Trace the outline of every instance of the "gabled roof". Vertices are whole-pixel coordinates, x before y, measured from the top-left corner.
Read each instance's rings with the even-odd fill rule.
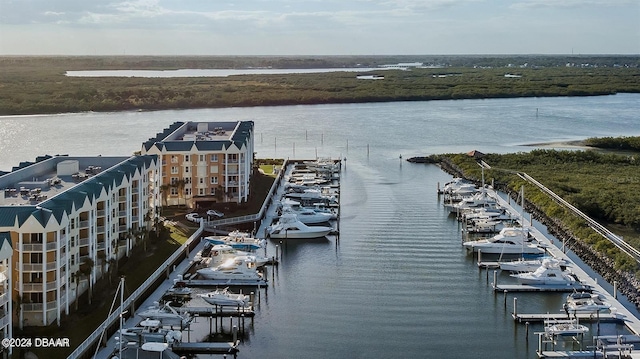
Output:
[[[0,260],[3,260],[9,258],[13,254],[11,237],[9,232],[0,232]]]
[[[188,151],[192,149],[194,142],[195,141],[170,141],[166,142],[163,142],[164,146],[167,151]]]
[[[91,203],[102,194],[105,190],[109,191],[115,187],[120,186],[125,177],[130,180],[137,172],[141,172],[143,168],[148,167],[153,163],[157,163],[157,155],[144,155],[130,158],[111,168],[53,197],[42,202],[37,206],[6,206],[0,207],[0,227],[12,227],[16,225],[22,226],[29,217],[34,217],[44,228],[52,217],[60,224],[63,217],[82,207],[87,200]]]
[[[205,150],[206,151],[220,151],[226,148],[230,145],[231,141],[196,141],[195,144],[196,148],[201,151]]]

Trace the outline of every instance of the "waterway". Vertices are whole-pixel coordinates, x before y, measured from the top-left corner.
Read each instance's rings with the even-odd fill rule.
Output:
[[[457,223],[443,208],[436,195],[436,185],[452,178],[434,166],[408,163],[400,158],[434,153],[479,151],[504,153],[531,150],[528,144],[574,140],[595,136],[640,135],[640,93],[600,97],[502,99],[243,108],[111,113],[93,113],[0,117],[0,170],[43,154],[127,155],[139,149],[142,142],[175,121],[254,120],[257,157],[306,158],[325,156],[347,158],[342,175],[342,214],[340,239],[294,243],[282,247],[281,265],[269,275],[271,283],[240,347],[239,358],[319,358],[332,357],[359,358],[416,357],[445,358],[535,358],[536,337],[532,333],[542,328],[531,325],[528,341],[523,326],[513,322],[509,314],[513,296],[494,295],[485,275],[461,246],[461,236]],[[519,312],[560,312],[562,294],[517,293]],[[612,334],[624,332],[622,327],[610,324],[592,325],[591,333]],[[203,322],[196,324],[190,338],[204,338],[207,325]]]

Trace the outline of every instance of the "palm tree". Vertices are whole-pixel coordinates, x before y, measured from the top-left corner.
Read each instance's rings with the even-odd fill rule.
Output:
[[[180,200],[183,199],[184,199],[184,191],[186,184],[186,183],[185,179],[181,179],[175,182],[175,187],[177,188],[178,194],[178,199],[179,199],[178,203],[180,206]]]
[[[78,310],[79,292],[79,285],[80,279],[82,274],[80,270],[77,270],[77,271],[71,274],[72,281],[75,282],[75,301],[74,306],[76,311]]]
[[[87,257],[84,262],[80,265],[79,272],[80,270],[81,274],[87,277],[89,282],[89,304],[91,304],[92,298],[93,285],[92,281],[93,277],[93,267],[95,266],[95,262],[94,261],[91,257]]]
[[[167,202],[171,185],[167,184],[164,184],[160,186],[160,190],[163,206],[167,206],[168,204]]]
[[[99,261],[101,269],[101,276],[103,276],[105,272],[106,262],[106,256],[105,251],[100,251],[97,253],[97,257]]]

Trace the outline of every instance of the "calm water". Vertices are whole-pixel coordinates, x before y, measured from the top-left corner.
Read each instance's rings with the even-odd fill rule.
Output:
[[[192,77],[226,77],[234,75],[287,74],[321,73],[342,71],[345,72],[362,72],[384,70],[386,68],[326,68],[304,69],[283,69],[261,68],[252,68],[250,69],[190,69],[168,70],[97,70],[67,71],[65,76],[76,77],[134,77],[157,78]]]
[[[456,222],[444,211],[435,194],[436,185],[451,178],[434,166],[408,164],[397,158],[445,152],[465,152],[475,149],[485,152],[509,152],[530,150],[525,144],[603,136],[640,135],[640,95],[621,94],[608,97],[474,100],[395,103],[112,113],[92,113],[0,118],[0,169],[8,169],[13,165],[46,153],[124,155],[139,149],[140,143],[174,121],[201,120],[254,120],[258,158],[281,157],[311,158],[317,156],[347,157],[347,163],[342,175],[342,215],[340,240],[291,243],[284,245],[280,267],[269,275],[272,282],[240,349],[239,358],[412,357],[449,358],[535,358],[536,339],[532,332],[542,329],[532,325],[527,342],[524,327],[510,320],[513,294],[508,294],[506,306],[503,294],[493,295],[485,272],[479,270],[460,244],[461,236]],[[556,312],[561,310],[562,294],[517,294],[520,312]],[[600,325],[600,334],[616,334],[623,329],[612,325]],[[191,339],[203,337],[207,326],[203,321],[196,325]]]

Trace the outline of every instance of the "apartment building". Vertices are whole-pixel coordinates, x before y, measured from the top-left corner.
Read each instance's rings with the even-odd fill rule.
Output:
[[[239,121],[235,122],[177,122],[144,143],[140,153],[158,155],[161,162],[161,204],[166,205],[186,204],[189,208],[208,207],[213,203],[222,202],[235,202],[240,203],[248,199],[250,188],[249,186],[254,157],[253,121]]]
[[[13,252],[10,235],[8,232],[0,232],[0,339],[12,338],[12,313],[13,313],[11,297],[11,279],[10,262]],[[7,353],[12,354],[12,347],[1,347],[0,351],[3,355]]]
[[[6,276],[14,306],[12,320],[20,327],[59,324],[63,313],[69,313],[70,305],[94,284],[96,280],[107,272],[113,260],[127,255],[135,244],[136,238],[130,235],[132,229],[149,229],[156,215],[159,181],[159,162],[156,155],[128,157],[75,157],[61,156],[40,158],[37,163],[25,164],[0,177],[0,239],[3,245],[0,249],[0,261],[4,260],[4,243],[13,246],[11,259],[4,268],[10,267]],[[0,309],[4,309],[4,300],[0,295]]]

